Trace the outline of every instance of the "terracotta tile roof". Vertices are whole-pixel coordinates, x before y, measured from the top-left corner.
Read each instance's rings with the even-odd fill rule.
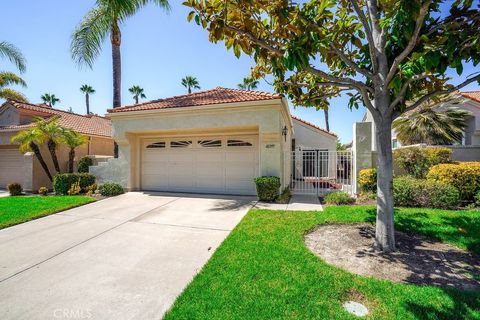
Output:
[[[460,94],[464,97],[465,97],[474,101],[480,103],[480,91],[470,91],[466,92],[460,92]]]
[[[54,109],[42,104],[38,104],[23,103],[12,100],[6,101],[18,109],[30,111],[47,116],[60,116],[60,124],[63,126],[84,134],[89,135],[112,137],[112,129],[110,120],[96,115],[81,115],[57,109]],[[23,129],[28,127],[31,125],[26,125],[6,126],[0,127],[0,130],[8,130]]]
[[[188,107],[230,103],[257,101],[280,99],[283,97],[278,94],[255,91],[242,90],[217,87],[217,88],[205,91],[197,92],[191,94],[176,96],[168,98],[155,100],[135,105],[126,106],[107,110],[111,113],[135,111],[170,108]]]
[[[312,127],[325,133],[330,135],[334,137],[338,137],[335,133],[328,131],[314,124],[302,119],[292,115],[292,119],[296,120],[302,123]]]

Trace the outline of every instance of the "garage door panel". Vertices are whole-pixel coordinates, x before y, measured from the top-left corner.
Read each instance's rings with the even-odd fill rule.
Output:
[[[0,149],[0,188],[4,188],[10,183],[15,182],[23,184],[25,171],[24,166],[24,156],[20,153],[18,149]]]
[[[142,155],[142,172],[141,183],[143,189],[152,190],[184,192],[241,194],[250,195],[255,194],[255,187],[253,183],[253,179],[258,171],[258,162],[257,137],[251,136],[247,138],[251,146],[239,146],[227,145],[226,141],[235,140],[242,142],[243,138],[224,136],[222,137],[193,137],[177,138],[177,140],[194,141],[186,147],[171,148],[170,140],[160,138],[156,141],[165,141],[165,148],[153,151],[145,148],[145,143]],[[214,147],[210,141],[215,141]]]

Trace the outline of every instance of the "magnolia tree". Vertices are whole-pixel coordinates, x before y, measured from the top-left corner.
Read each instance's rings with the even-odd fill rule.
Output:
[[[209,32],[209,40],[213,42],[223,41],[228,49],[232,49],[237,57],[244,53],[253,57],[256,64],[251,73],[257,78],[270,74],[275,78],[274,85],[277,91],[285,94],[295,103],[314,106],[318,108],[328,108],[329,99],[344,93],[350,96],[349,108],[358,107],[361,103],[372,113],[375,124],[378,158],[376,245],[380,250],[390,251],[395,249],[393,213],[391,128],[393,120],[404,112],[435,101],[471,83],[480,81],[479,73],[467,75],[462,83],[450,84],[445,71],[454,68],[460,76],[464,63],[471,63],[475,66],[480,62],[480,17],[478,1],[466,0],[447,1],[419,0],[398,1],[394,0],[311,0],[300,4],[285,0],[261,0],[249,1],[227,0],[188,0],[183,4],[192,8],[187,20],[193,20]]]

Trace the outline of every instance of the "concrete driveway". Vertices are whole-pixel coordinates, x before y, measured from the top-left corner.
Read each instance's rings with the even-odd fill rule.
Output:
[[[5,229],[0,231],[0,319],[159,319],[210,257],[216,249],[254,203],[251,197],[199,196],[132,192]]]

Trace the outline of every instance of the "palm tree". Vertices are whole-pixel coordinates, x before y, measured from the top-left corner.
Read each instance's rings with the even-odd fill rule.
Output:
[[[62,128],[59,122],[59,116],[52,119],[46,119],[39,117],[35,117],[35,128],[44,136],[43,140],[47,142],[47,146],[49,150],[55,170],[59,173],[60,169],[57,155],[56,154],[56,150],[60,141],[62,137]]]
[[[55,96],[55,94],[52,94],[46,93],[41,96],[42,101],[46,104],[51,108],[58,102],[60,102],[60,99]]]
[[[68,169],[69,173],[73,173],[73,169],[75,154],[75,149],[80,146],[84,145],[88,140],[89,139],[85,136],[70,129],[64,128],[62,128],[62,133],[61,142],[68,146],[70,148],[69,153]]]
[[[132,94],[135,101],[135,104],[138,104],[139,102],[139,98],[143,98],[142,99],[146,98],[146,96],[144,93],[144,89],[136,85],[135,85],[130,88],[129,87],[129,92]]]
[[[0,72],[0,98],[7,99],[11,99],[23,102],[27,102],[27,98],[21,93],[13,89],[6,87],[12,85],[19,85],[26,88],[26,82],[19,76],[11,72]],[[4,41],[0,43],[0,58],[5,58],[12,62],[16,66],[18,70],[22,73],[26,70],[26,61],[24,57],[20,51],[16,47],[11,44]]]
[[[168,0],[96,0],[96,5],[84,17],[72,34],[71,51],[72,57],[77,63],[81,65],[85,64],[91,67],[101,51],[104,40],[109,34],[112,50],[113,78],[113,108],[121,107],[121,55],[120,51],[121,39],[120,25],[128,18],[132,16],[140,9],[148,3],[156,4],[168,12],[170,8]]]
[[[89,95],[95,93],[95,90],[90,86],[86,84],[85,84],[81,86],[80,90],[85,94],[85,98],[87,114],[88,115],[90,114],[89,99]]]
[[[463,137],[463,133],[467,126],[467,119],[471,116],[470,112],[458,108],[450,105],[438,107],[424,106],[403,114],[393,122],[393,128],[397,134],[397,139],[404,145],[424,143],[431,145],[447,145],[461,142]]]
[[[26,130],[21,131],[11,138],[12,143],[19,143],[19,149],[21,153],[32,151],[40,163],[42,167],[50,181],[52,181],[52,176],[48,167],[41,153],[39,146],[44,143],[45,139],[44,135],[35,127],[33,127]]]
[[[196,77],[190,76],[189,77],[188,75],[183,78],[181,84],[188,90],[188,94],[191,94],[192,90],[192,88],[195,89],[200,89],[200,86],[198,81]]]
[[[236,86],[240,89],[245,90],[254,90],[258,88],[259,81],[250,76],[248,76],[243,79],[243,83],[240,83]]]

